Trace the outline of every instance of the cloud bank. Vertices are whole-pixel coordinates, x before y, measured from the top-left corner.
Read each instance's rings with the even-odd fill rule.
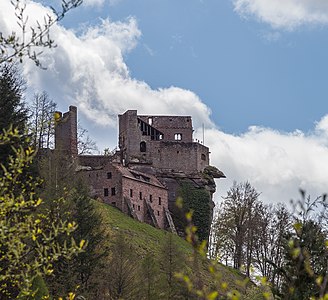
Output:
[[[268,203],[275,202],[273,203],[282,202],[289,203],[289,199],[299,200],[299,194],[298,189],[302,188],[314,198],[328,192],[327,166],[328,164],[328,114],[316,124],[314,129],[311,133],[307,134],[297,130],[290,133],[282,133],[269,128],[255,127],[250,127],[246,133],[237,136],[225,133],[216,129],[211,129],[206,131],[207,141],[212,153],[211,159],[213,164],[218,166],[226,174],[227,178],[218,181],[218,192],[216,196],[218,202],[221,196],[226,194],[226,190],[231,186],[234,180],[238,182],[249,180],[256,189],[262,193],[261,198]]]
[[[218,192],[215,197],[218,202],[232,184],[233,180],[242,181],[249,180],[262,194],[261,198],[267,202],[288,202],[289,198],[298,198],[297,188],[302,187],[314,196],[328,191],[326,166],[328,165],[328,114],[319,120],[312,132],[307,134],[299,131],[283,133],[268,128],[250,127],[248,131],[240,135],[227,134],[218,129],[210,118],[211,111],[196,94],[191,91],[172,86],[167,88],[152,89],[147,83],[132,77],[124,57],[136,47],[141,34],[135,19],[130,18],[120,22],[112,22],[108,19],[99,21],[99,25],[90,27],[80,35],[57,24],[51,33],[58,46],[43,53],[42,62],[48,69],[44,71],[40,70],[29,60],[23,64],[24,75],[30,86],[38,90],[46,90],[59,105],[60,109],[66,110],[69,105],[74,104],[78,106],[79,112],[90,122],[87,128],[96,127],[94,137],[101,148],[106,145],[105,140],[112,140],[116,144],[116,126],[117,115],[128,109],[137,109],[142,114],[177,114],[192,115],[194,127],[199,129],[203,123],[206,128],[206,143],[211,149],[211,162],[226,174],[227,178],[218,181]],[[0,27],[4,33],[17,29],[9,0],[0,3]],[[50,12],[39,4],[29,2],[30,23]],[[240,1],[238,10],[247,12],[247,1]],[[289,3],[295,3],[290,0],[279,1],[284,8]],[[196,138],[202,139],[202,129],[196,131]],[[317,1],[318,6],[322,5],[321,1]]]
[[[254,18],[259,21],[269,24],[276,29],[280,29],[293,30],[303,25],[328,25],[328,2],[325,0],[232,0],[234,6],[234,10],[241,16],[247,18]]]

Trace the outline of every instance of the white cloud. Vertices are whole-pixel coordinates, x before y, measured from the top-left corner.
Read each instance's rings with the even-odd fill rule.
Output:
[[[270,24],[274,28],[292,30],[303,25],[321,25],[319,24],[328,25],[328,2],[325,0],[232,0],[236,12],[243,17],[251,17],[255,18],[259,21]]]
[[[83,5],[92,7],[93,6],[99,7],[103,5],[107,2],[110,6],[112,6],[116,5],[122,1],[123,0],[84,0],[83,3]]]
[[[299,198],[298,188],[303,188],[310,194],[315,197],[328,192],[327,166],[328,164],[328,115],[326,115],[316,126],[312,133],[306,134],[298,130],[290,133],[283,133],[267,128],[255,127],[250,127],[246,133],[237,136],[225,133],[216,129],[211,129],[206,131],[206,139],[211,151],[211,160],[212,164],[218,166],[226,175],[228,179],[222,179],[217,182],[218,186],[218,192],[215,199],[219,201],[221,196],[226,194],[226,190],[231,186],[234,180],[240,182],[248,180],[262,193],[261,198],[267,203],[276,202],[283,202],[288,203],[291,198],[295,200]]]
[[[328,115],[327,115],[324,117],[317,123],[315,128],[317,132],[318,132],[322,134],[326,137],[328,136]]]

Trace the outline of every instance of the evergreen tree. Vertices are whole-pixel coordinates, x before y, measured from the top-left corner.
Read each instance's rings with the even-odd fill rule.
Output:
[[[113,241],[113,244],[111,248],[111,259],[108,266],[107,271],[107,288],[111,299],[139,299],[138,294],[138,264],[136,264],[137,258],[134,250],[125,237],[123,233],[119,233]]]
[[[95,207],[94,202],[89,196],[88,191],[81,181],[79,181],[72,195],[72,200],[74,207],[72,213],[73,218],[78,225],[77,229],[74,233],[74,238],[78,240],[81,238],[87,241],[87,245],[84,252],[80,253],[73,261],[74,265],[74,272],[77,277],[77,282],[81,288],[81,293],[89,293],[89,295],[97,288],[96,284],[97,280],[93,280],[103,263],[103,259],[107,256],[107,249],[102,242],[106,240],[105,234],[102,228],[102,219]]]
[[[142,298],[143,299],[150,300],[154,299],[159,299],[159,294],[158,296],[159,288],[159,267],[157,262],[155,259],[153,254],[149,253],[147,253],[147,254],[144,258],[141,264],[141,274],[142,282],[140,285],[141,289],[140,291]]]
[[[25,83],[17,67],[13,64],[2,64],[0,67],[0,131],[7,130],[12,126],[13,128],[18,129],[19,133],[15,138],[11,139],[10,143],[4,144],[0,146],[0,162],[5,163],[8,159],[9,156],[14,154],[12,146],[16,148],[26,145],[26,138],[23,134],[26,128],[27,116],[28,118],[27,111],[24,106],[23,94],[25,89]]]
[[[160,262],[161,272],[164,277],[163,295],[164,293],[166,299],[178,299],[182,297],[182,295],[185,291],[180,281],[176,278],[176,274],[184,269],[183,263],[185,259],[182,253],[176,243],[171,233],[167,233],[163,242],[161,252]]]
[[[89,197],[89,192],[84,183],[80,180],[75,171],[76,165],[67,157],[58,151],[43,158],[39,163],[40,173],[44,181],[42,188],[39,192],[45,200],[45,210],[49,217],[49,223],[58,216],[64,219],[74,220],[78,227],[74,233],[73,237],[78,239],[83,236],[87,243],[83,253],[81,253],[71,260],[61,260],[55,267],[53,276],[48,281],[50,291],[54,294],[64,295],[75,290],[78,285],[79,287],[78,293],[92,299],[95,291],[99,282],[97,276],[107,253],[107,249],[103,244],[106,238],[102,228],[102,219],[95,206],[95,201]],[[72,238],[68,236],[64,238],[68,241]]]

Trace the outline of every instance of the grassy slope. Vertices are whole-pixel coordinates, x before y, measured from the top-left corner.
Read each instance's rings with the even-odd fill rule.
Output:
[[[103,216],[106,229],[110,235],[114,235],[119,232],[124,233],[124,236],[128,238],[135,247],[137,254],[144,258],[146,253],[153,253],[155,257],[159,257],[165,234],[172,234],[153,227],[147,224],[139,222],[127,216],[114,207],[98,202],[96,204],[101,211]],[[221,265],[219,269],[223,281],[228,283],[230,289],[240,289],[236,283],[238,281],[242,281],[245,277],[241,275],[238,271]],[[187,257],[192,255],[193,249],[185,240],[175,235],[173,237],[180,249]],[[210,275],[205,263],[199,271],[200,275],[205,281],[210,280]]]

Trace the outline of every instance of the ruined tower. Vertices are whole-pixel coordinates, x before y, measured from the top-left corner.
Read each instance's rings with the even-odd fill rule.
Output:
[[[62,151],[66,154],[73,157],[77,157],[78,153],[77,142],[77,107],[73,106],[69,106],[69,111],[62,114],[62,112],[56,112],[55,140],[55,149]]]

